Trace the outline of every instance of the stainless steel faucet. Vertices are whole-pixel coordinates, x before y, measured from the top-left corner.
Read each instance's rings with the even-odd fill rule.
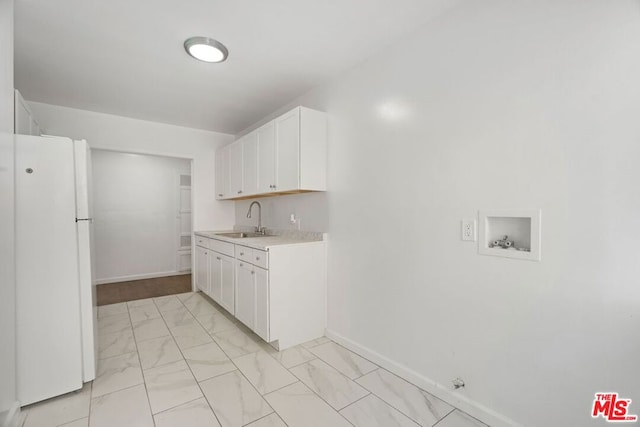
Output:
[[[250,205],[246,216],[247,218],[251,218],[252,210],[253,206],[256,205],[258,206],[258,224],[256,228],[256,232],[261,234],[265,234],[265,230],[261,223],[261,206],[259,202],[255,201],[253,201]]]

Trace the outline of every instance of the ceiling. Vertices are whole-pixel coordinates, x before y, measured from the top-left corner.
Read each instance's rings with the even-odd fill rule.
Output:
[[[428,21],[453,5],[454,0],[135,0],[15,0],[15,85],[27,100],[203,129],[235,134],[319,84],[347,70],[370,56],[385,62],[385,47]],[[230,53],[227,61],[219,64],[202,63],[189,57],[182,48],[184,40],[192,36],[213,37],[226,45]]]

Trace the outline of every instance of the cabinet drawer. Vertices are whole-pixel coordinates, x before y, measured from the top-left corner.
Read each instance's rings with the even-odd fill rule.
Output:
[[[262,268],[267,269],[268,269],[268,253],[269,252],[256,249],[253,250],[253,251],[251,263]]]
[[[236,245],[235,252],[235,256],[237,259],[268,270],[268,252],[239,245]]]
[[[208,239],[209,241],[208,248],[217,252],[233,257],[234,255],[234,244],[214,239]]]
[[[241,260],[251,264],[253,264],[253,254],[254,250],[251,248],[239,245],[235,245],[235,257],[239,260]]]
[[[209,239],[201,236],[195,235],[196,246],[200,246],[206,248],[208,248],[208,243]]]

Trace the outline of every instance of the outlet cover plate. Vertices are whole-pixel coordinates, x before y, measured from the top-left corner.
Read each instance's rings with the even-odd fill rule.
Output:
[[[461,222],[461,239],[464,241],[476,241],[477,237],[476,232],[476,219],[463,219]]]

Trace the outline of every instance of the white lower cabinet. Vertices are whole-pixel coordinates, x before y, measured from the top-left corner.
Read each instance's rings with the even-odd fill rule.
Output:
[[[195,281],[196,287],[206,294],[210,294],[209,266],[208,251],[206,248],[200,246],[196,246],[195,273]]]
[[[196,256],[195,263],[195,279],[196,287],[210,297],[233,315],[235,311],[235,268],[234,270],[235,258],[207,248],[210,246],[215,247],[215,241],[203,237],[197,236]],[[228,244],[233,251],[233,245]]]
[[[280,351],[324,335],[326,324],[326,247],[324,241],[309,242],[268,246],[267,251],[198,235],[196,239],[196,286],[208,295],[263,339]]]
[[[263,339],[269,343],[269,306],[268,302],[269,294],[269,275],[267,270],[243,261],[237,263],[236,300],[236,317],[243,323]]]
[[[221,267],[220,269],[222,278],[221,279],[222,289],[220,303],[229,313],[234,314],[235,312],[235,268],[234,270],[235,259],[225,255],[220,255],[220,263]]]
[[[210,277],[210,292],[207,294],[216,301],[220,301],[222,298],[222,271],[221,254],[212,251],[209,255]]]
[[[270,343],[269,322],[270,313],[269,310],[269,278],[268,271],[262,268],[256,267],[254,276],[255,286],[255,327],[253,328],[254,332],[264,340]]]
[[[234,258],[228,256],[214,251],[209,251],[210,278],[210,292],[209,296],[217,302],[228,311],[234,315],[235,298],[234,285]]]
[[[255,279],[254,281],[255,272],[252,265],[244,262],[237,262],[236,287],[236,311],[235,315],[237,319],[253,330],[255,326]]]

